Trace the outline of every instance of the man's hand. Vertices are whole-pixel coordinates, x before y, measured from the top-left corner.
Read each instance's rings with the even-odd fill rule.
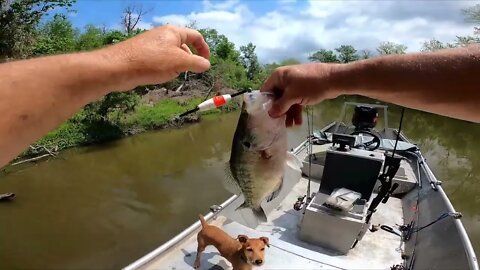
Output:
[[[19,61],[14,61],[0,65],[0,167],[7,163],[32,143],[67,119],[85,105],[113,91],[123,91],[130,90],[140,85],[164,83],[177,77],[179,73],[187,71],[200,72],[206,71],[210,67],[208,46],[199,32],[189,29],[172,26],[162,26],[146,32],[120,43],[95,51],[51,56]],[[198,55],[191,54],[188,45],[195,49]]]
[[[430,53],[417,53],[379,57],[354,62],[346,64],[310,64],[289,66],[278,68],[265,83],[262,87],[262,91],[276,92],[280,97],[274,104],[270,112],[273,118],[287,113],[286,125],[301,124],[302,106],[315,104],[327,99],[335,98],[340,95],[361,95],[402,106],[474,122],[480,123],[480,109],[478,102],[480,95],[478,84],[478,79],[480,75],[480,46],[475,44],[466,47],[442,50]]]
[[[272,117],[278,117],[286,113],[286,126],[299,125],[302,123],[302,107],[305,105],[312,105],[320,102],[323,100],[337,97],[332,88],[333,80],[333,73],[342,65],[332,64],[305,64],[301,65],[296,65],[281,67],[276,69],[262,86],[261,91],[273,92],[280,97],[274,104],[269,113]]]
[[[119,90],[130,90],[138,85],[157,84],[166,82],[175,79],[181,72],[190,71],[198,73],[208,70],[210,66],[209,57],[209,48],[200,33],[196,30],[168,25],[153,29],[118,44],[106,48],[97,52],[109,59],[111,59],[118,64],[124,74],[124,78],[118,78],[121,83]],[[187,45],[191,46],[197,51],[198,55],[192,54]]]

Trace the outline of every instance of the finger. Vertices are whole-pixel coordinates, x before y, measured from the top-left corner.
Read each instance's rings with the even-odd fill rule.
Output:
[[[209,59],[210,55],[210,51],[208,45],[205,41],[202,35],[197,31],[192,29],[186,28],[179,28],[179,32],[181,37],[181,43],[184,44],[189,44],[193,46],[196,50],[200,56],[204,57],[205,59]]]
[[[293,104],[288,113],[292,115],[295,125],[301,125],[302,123],[302,112],[303,106],[298,104]]]
[[[274,118],[280,117],[281,116],[285,114],[290,108],[290,107],[296,103],[293,99],[289,98],[288,97],[288,96],[284,94],[279,99],[275,101],[272,107],[269,111],[270,116]]]
[[[260,91],[269,92],[273,92],[278,88],[279,84],[279,73],[277,72],[273,72],[267,79],[263,84],[260,90]]]
[[[290,127],[293,126],[294,120],[294,119],[291,114],[286,113],[288,114],[286,116],[286,122],[285,120],[286,126],[286,127]]]
[[[190,55],[186,55],[183,61],[181,61],[182,65],[179,67],[181,72],[188,71],[186,70],[191,71],[197,73],[201,73],[206,71],[210,68],[210,64],[209,60],[197,55],[192,54]]]
[[[183,44],[181,45],[181,49],[190,54],[192,54],[192,53],[190,49],[188,46],[189,45]]]

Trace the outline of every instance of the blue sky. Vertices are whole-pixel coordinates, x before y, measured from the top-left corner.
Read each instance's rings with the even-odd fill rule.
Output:
[[[238,46],[253,42],[257,47],[257,53],[262,62],[278,61],[290,57],[305,60],[312,52],[322,48],[331,49],[343,44],[352,44],[358,49],[374,49],[381,41],[391,41],[407,45],[409,51],[418,51],[423,41],[434,38],[449,42],[453,41],[456,35],[465,35],[472,34],[473,26],[465,23],[460,11],[464,8],[480,3],[480,1],[361,1],[295,0],[250,0],[246,1],[234,0],[207,0],[185,1],[137,0],[133,1],[123,0],[77,0],[75,7],[77,13],[69,15],[75,26],[80,28],[89,23],[105,26],[109,28],[119,28],[123,8],[129,3],[141,4],[149,12],[138,26],[148,29],[157,25],[168,23],[182,26],[194,20],[199,27],[212,27],[224,34]]]

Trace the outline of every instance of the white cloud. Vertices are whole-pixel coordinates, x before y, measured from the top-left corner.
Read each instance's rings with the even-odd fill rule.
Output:
[[[235,7],[239,2],[239,0],[228,0],[223,2],[219,2],[214,0],[213,2],[209,0],[203,0],[203,4],[202,2],[205,11],[214,10],[229,10]]]
[[[236,0],[221,2],[204,0],[202,11],[186,14],[172,14],[152,18],[155,23],[169,23],[183,26],[194,20],[200,28],[208,27],[213,28],[224,34],[238,46],[251,42],[257,46],[257,53],[262,62],[277,61],[287,57],[294,57],[305,61],[309,54],[321,48],[332,49],[342,44],[351,44],[359,50],[364,49],[373,49],[382,41],[391,41],[408,45],[408,51],[418,51],[423,41],[433,38],[450,42],[454,40],[456,35],[467,35],[472,33],[472,26],[464,23],[460,12],[462,8],[473,5],[472,1],[332,1],[312,0],[299,6],[295,1],[286,0],[281,2],[278,9],[256,16],[246,5]]]

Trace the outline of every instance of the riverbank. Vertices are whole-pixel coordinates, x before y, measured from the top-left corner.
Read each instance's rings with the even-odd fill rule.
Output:
[[[197,106],[205,99],[206,94],[202,91],[186,91],[182,92],[170,91],[164,88],[152,90],[139,97],[138,103],[132,110],[127,113],[117,110],[113,110],[101,118],[93,118],[88,116],[85,108],[35,143],[10,163],[14,165],[29,160],[34,161],[56,155],[59,151],[73,147],[99,144],[148,131],[171,128],[179,128],[186,124],[200,122],[202,115],[228,113],[240,108],[239,100],[233,100],[222,107],[204,112],[191,114],[181,118],[178,115]],[[223,94],[236,92],[232,89],[223,89],[214,94]]]

